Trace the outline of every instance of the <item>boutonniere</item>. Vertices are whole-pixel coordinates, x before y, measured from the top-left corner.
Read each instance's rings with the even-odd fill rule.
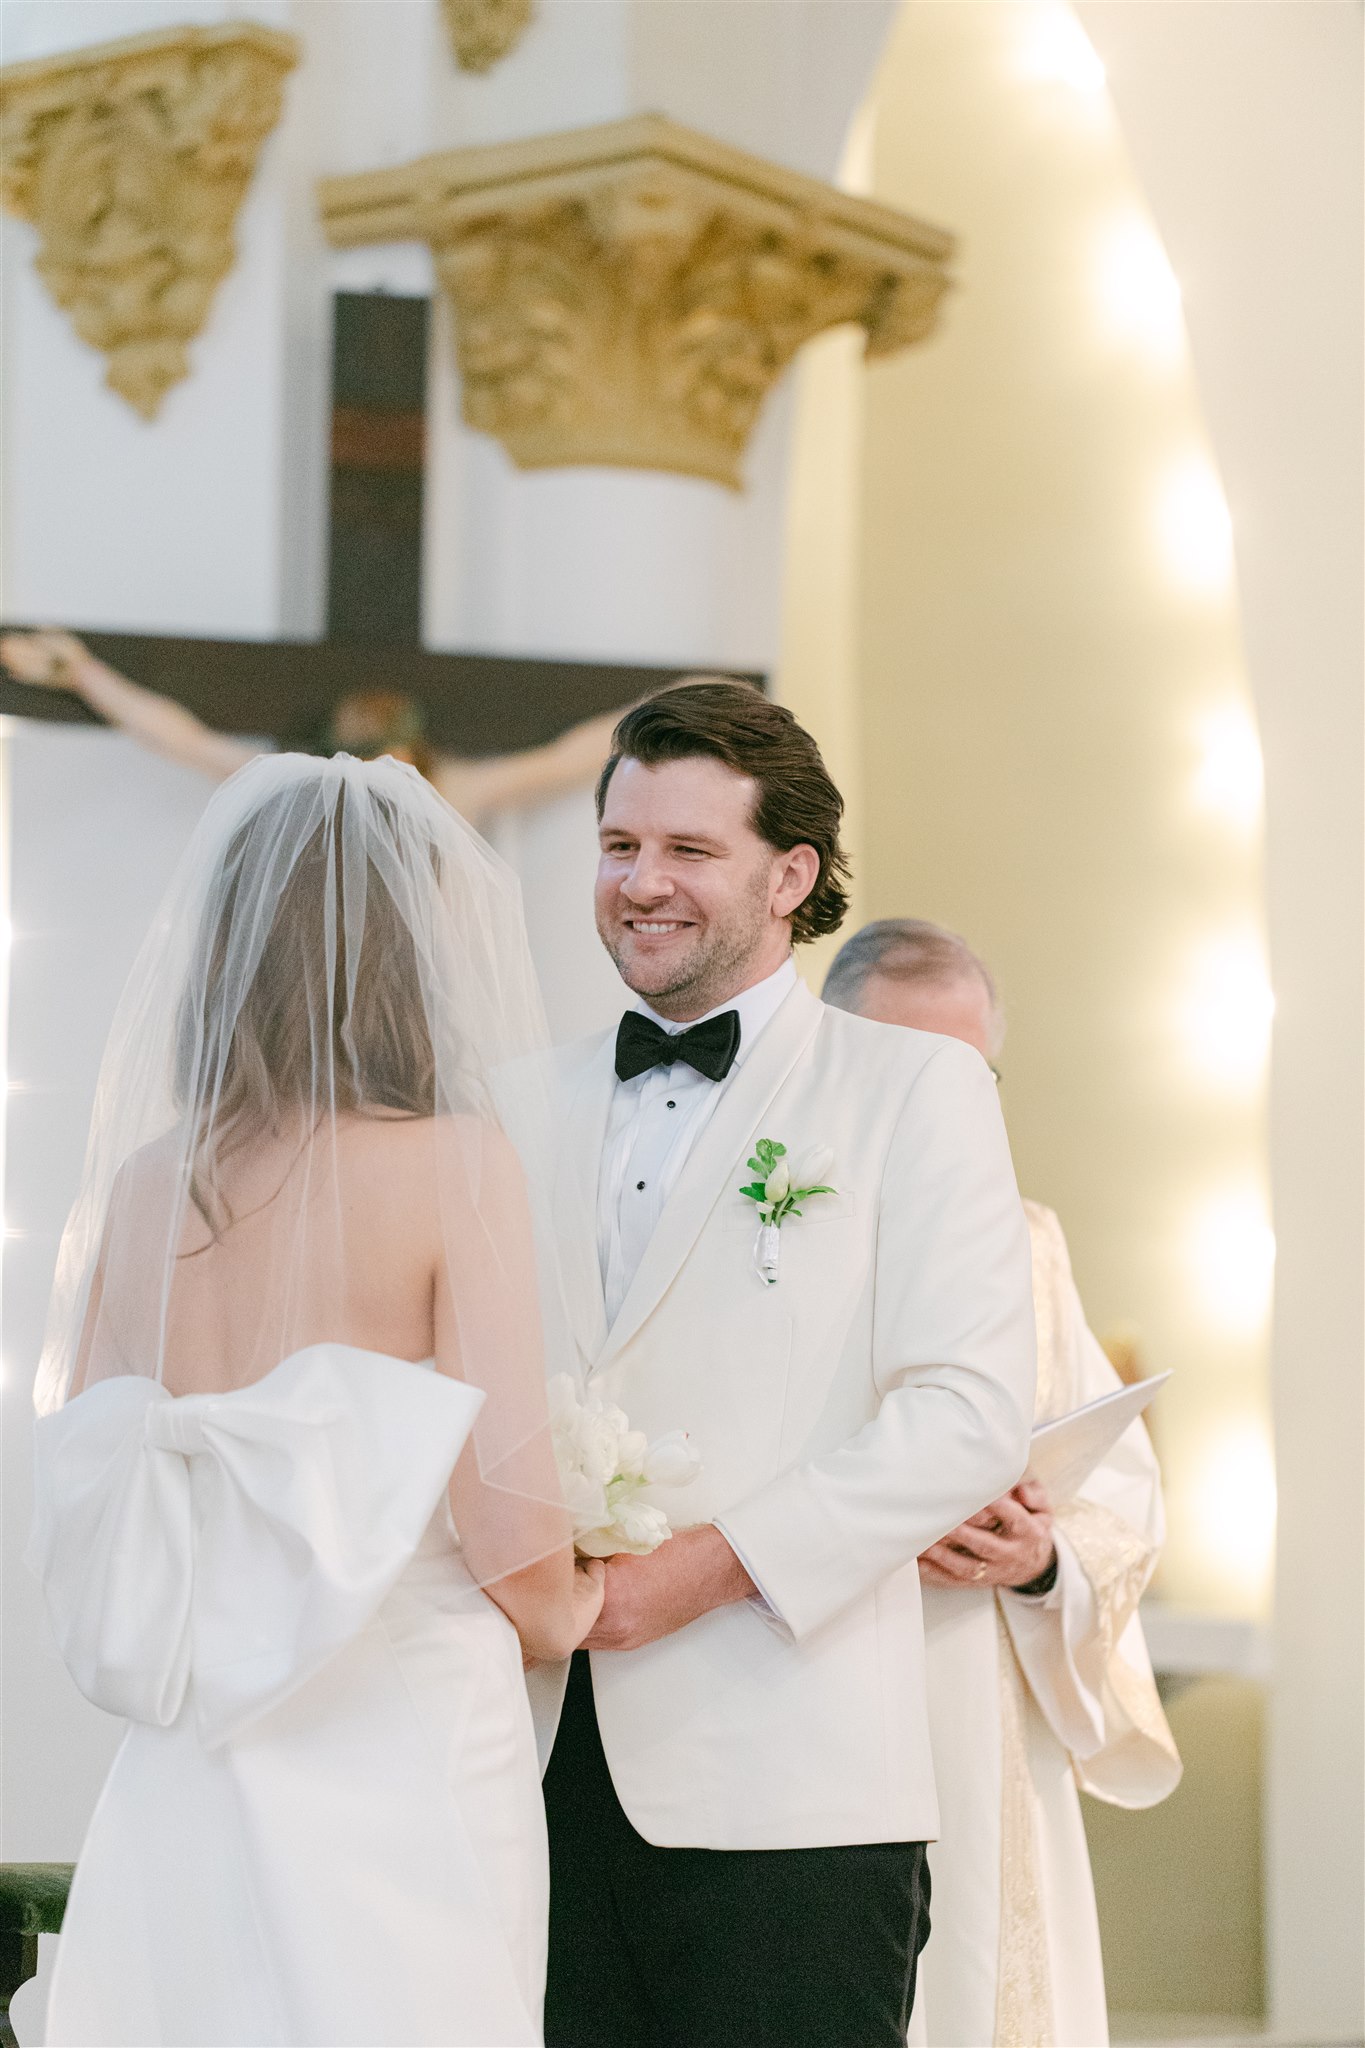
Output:
[[[754,1251],[755,1270],[766,1285],[778,1283],[781,1225],[791,1216],[801,1216],[803,1203],[811,1198],[837,1192],[824,1178],[833,1169],[834,1155],[829,1146],[813,1145],[791,1162],[784,1144],[760,1138],[747,1166],[758,1177],[738,1191],[757,1204],[760,1223]]]

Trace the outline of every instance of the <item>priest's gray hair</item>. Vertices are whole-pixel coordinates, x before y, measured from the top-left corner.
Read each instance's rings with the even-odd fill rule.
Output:
[[[975,978],[984,986],[990,1002],[992,1054],[998,1055],[1005,1036],[1005,1019],[993,977],[985,963],[960,935],[929,921],[909,918],[889,918],[868,923],[843,944],[829,967],[821,998],[830,1006],[857,1013],[867,984],[874,976],[937,987],[950,986]]]

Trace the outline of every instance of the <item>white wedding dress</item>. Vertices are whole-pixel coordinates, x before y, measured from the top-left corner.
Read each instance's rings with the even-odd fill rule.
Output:
[[[446,1487],[483,1395],[435,1370],[334,1342],[298,1351],[253,1385],[174,1398],[151,1377],[105,1378],[38,1422],[38,1501],[32,1552],[63,1658],[86,1696],[131,1724],[95,1812],[75,1877],[52,1985],[48,2045],[332,2044],[530,2044],[540,2042],[549,1874],[534,1739],[516,1631],[465,1570],[449,1519]]]

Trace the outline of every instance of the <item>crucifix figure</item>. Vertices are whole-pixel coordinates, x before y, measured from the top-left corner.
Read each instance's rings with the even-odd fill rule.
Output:
[[[616,710],[577,722],[555,738],[523,749],[472,759],[431,743],[420,703],[404,692],[377,689],[355,691],[341,698],[309,751],[344,751],[365,759],[386,754],[415,766],[456,810],[478,827],[500,811],[532,805],[592,781],[607,756]],[[262,750],[259,746],[208,725],[183,703],[136,682],[96,656],[79,637],[63,631],[41,630],[0,635],[0,661],[12,679],[27,685],[73,693],[96,716],[154,750],[217,781],[224,780]]]

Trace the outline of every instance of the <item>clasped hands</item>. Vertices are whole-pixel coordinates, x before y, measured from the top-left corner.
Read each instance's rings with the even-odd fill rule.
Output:
[[[712,1609],[755,1596],[757,1589],[722,1533],[711,1524],[678,1531],[650,1555],[615,1554],[607,1558],[578,1561],[573,1601],[582,1626],[593,1617],[577,1646],[598,1651],[635,1650],[673,1633]],[[523,1667],[531,1670],[541,1658],[524,1652]]]
[[[1045,1573],[1056,1557],[1051,1504],[1045,1489],[1037,1482],[1027,1479],[954,1530],[919,1557],[921,1583],[936,1587],[986,1586],[1005,1589],[1026,1587]]]
[[[620,1553],[607,1559],[602,1607],[582,1647],[600,1651],[635,1650],[673,1633],[713,1609],[754,1596],[756,1587],[723,1534],[711,1524],[678,1531],[647,1557]]]

